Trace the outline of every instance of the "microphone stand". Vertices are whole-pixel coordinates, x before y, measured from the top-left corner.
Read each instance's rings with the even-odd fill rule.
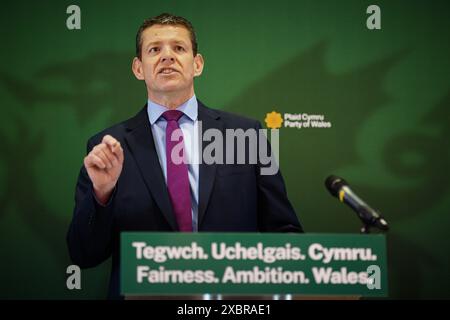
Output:
[[[371,228],[375,228],[381,232],[387,232],[389,229],[388,225],[385,219],[380,216],[378,219],[370,221],[364,220],[366,219],[361,219],[363,223],[363,225],[360,230],[361,235],[362,234],[370,234],[371,230]]]

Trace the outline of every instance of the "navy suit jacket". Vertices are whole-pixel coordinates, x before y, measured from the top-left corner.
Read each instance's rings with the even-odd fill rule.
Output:
[[[83,165],[81,169],[76,187],[75,206],[67,237],[69,252],[73,262],[82,268],[94,267],[112,256],[112,268],[110,277],[109,298],[120,298],[119,242],[121,231],[177,231],[178,227],[171,205],[164,177],[155,147],[146,105],[136,116],[99,133],[89,140],[87,148],[88,152],[101,141],[105,134],[109,134],[121,142],[124,153],[123,169],[111,198],[106,206],[99,205],[93,195],[93,186]],[[199,164],[199,191],[198,228],[199,232],[303,232],[302,228],[288,199],[283,179],[280,172],[274,175],[260,175],[260,162],[256,164],[231,165],[219,164]],[[225,129],[260,129],[260,122],[225,112],[207,108],[199,100],[198,107],[198,120],[202,122],[203,132],[213,127],[225,133]]]

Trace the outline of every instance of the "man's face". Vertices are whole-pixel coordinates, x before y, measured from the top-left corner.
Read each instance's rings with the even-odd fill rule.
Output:
[[[136,77],[141,80],[145,80],[149,95],[161,95],[175,93],[183,93],[188,94],[193,93],[193,79],[201,74],[203,67],[203,59],[199,53],[195,58],[193,55],[193,50],[189,32],[185,27],[176,25],[155,25],[146,29],[142,34],[142,40],[141,59],[135,58],[133,62],[133,71]]]

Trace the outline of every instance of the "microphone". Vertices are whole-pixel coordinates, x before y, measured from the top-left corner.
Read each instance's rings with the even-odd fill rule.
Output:
[[[350,188],[348,183],[343,179],[334,175],[330,175],[325,181],[325,186],[333,196],[337,197],[340,201],[345,203],[353,209],[364,224],[362,231],[367,233],[369,227],[375,227],[381,230],[385,231],[389,229],[388,225],[386,221],[378,212],[373,209],[368,205],[353,192]]]

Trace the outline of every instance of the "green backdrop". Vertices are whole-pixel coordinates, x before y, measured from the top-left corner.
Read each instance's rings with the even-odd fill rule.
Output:
[[[310,232],[358,232],[359,221],[353,212],[330,196],[322,182],[331,173],[344,176],[361,196],[382,212],[391,225],[388,240],[390,296],[396,298],[450,298],[450,240],[447,236],[450,225],[449,155],[450,53],[449,1],[333,1],[286,1],[210,1],[19,1],[2,1],[0,15],[0,101],[1,113],[0,140],[0,298],[105,298],[110,262],[82,272],[82,290],[68,291],[65,284],[66,268],[70,263],[64,238],[72,215],[75,182],[85,153],[86,140],[97,132],[136,113],[147,100],[144,84],[136,80],[130,70],[136,30],[144,19],[166,11],[187,17],[196,27],[200,50],[206,61],[204,73],[196,82],[196,94],[206,105],[259,119],[263,123],[267,112],[324,114],[333,127],[328,129],[280,129],[280,159],[290,198],[306,230]],[[81,30],[68,30],[66,9],[71,3],[81,7]],[[381,30],[368,30],[366,9],[371,3],[381,7]]]

